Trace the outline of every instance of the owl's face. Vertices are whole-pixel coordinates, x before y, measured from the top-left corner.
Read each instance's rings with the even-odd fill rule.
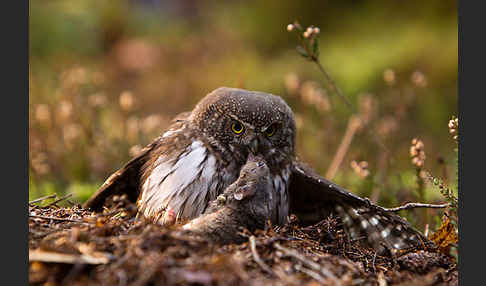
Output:
[[[219,150],[232,155],[233,159],[242,164],[247,160],[248,154],[259,155],[263,157],[271,169],[278,169],[292,160],[294,155],[295,135],[295,121],[290,107],[278,96],[260,92],[253,92],[232,88],[219,88],[202,99],[192,112],[191,119],[196,127],[206,138],[209,144]]]

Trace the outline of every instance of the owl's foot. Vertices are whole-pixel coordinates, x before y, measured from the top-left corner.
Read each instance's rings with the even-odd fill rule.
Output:
[[[176,220],[176,214],[171,208],[167,208],[163,216],[158,219],[157,223],[164,226],[170,226],[175,224]]]

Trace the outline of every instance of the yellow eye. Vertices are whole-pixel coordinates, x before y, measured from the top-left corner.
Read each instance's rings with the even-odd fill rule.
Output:
[[[244,127],[241,123],[237,122],[233,122],[231,127],[232,131],[236,134],[240,134],[244,131]]]
[[[274,135],[276,130],[276,126],[275,128],[274,124],[271,125],[264,131],[267,136],[270,137]]]

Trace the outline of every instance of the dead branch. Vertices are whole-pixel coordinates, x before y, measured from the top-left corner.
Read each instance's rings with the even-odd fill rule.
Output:
[[[29,250],[29,262],[33,261],[62,263],[75,264],[79,263],[88,264],[106,264],[110,261],[106,256],[95,257],[90,255],[84,254],[77,255],[73,254],[61,253],[44,251],[40,250]]]
[[[403,210],[417,208],[444,208],[449,206],[450,205],[449,203],[436,205],[437,204],[417,203],[408,203],[406,204],[398,207],[392,208],[385,208],[377,206],[380,208],[380,209],[386,212],[397,212]]]
[[[47,199],[54,198],[56,197],[56,194],[52,194],[50,195],[41,197],[33,200],[29,202],[29,206],[31,204],[37,203],[43,201]]]
[[[55,205],[61,201],[65,200],[69,198],[74,194],[71,193],[69,194],[68,194],[56,200],[45,206],[45,207],[49,207]]]
[[[328,284],[326,280],[318,273],[314,271],[301,266],[301,264],[296,264],[295,267],[295,269],[301,272],[306,274],[312,278],[318,281],[324,285]]]
[[[317,271],[334,282],[334,284],[337,284],[338,280],[336,276],[328,270],[324,268],[322,268],[319,264],[308,259],[296,251],[285,247],[284,247],[277,242],[272,245],[277,249],[282,251],[286,255],[294,258],[300,261],[304,264],[311,268],[313,270]]]
[[[70,219],[66,218],[48,217],[49,216],[33,215],[29,214],[29,217],[32,218],[38,218],[51,220],[58,221],[62,221],[73,222],[78,223],[91,224],[90,222],[78,220]]]

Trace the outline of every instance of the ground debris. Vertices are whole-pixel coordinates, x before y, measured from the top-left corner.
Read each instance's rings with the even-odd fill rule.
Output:
[[[450,253],[450,249],[452,245],[458,244],[458,237],[455,229],[453,225],[449,219],[445,215],[443,218],[443,222],[440,228],[434,233],[429,238],[438,246],[439,250],[443,253]]]
[[[413,285],[457,285],[458,277],[456,264],[453,258],[440,253],[417,250],[396,258],[379,255],[373,249],[360,246],[357,242],[348,242],[338,218],[330,217],[312,226],[301,226],[293,215],[286,226],[269,227],[267,231],[241,232],[249,240],[240,244],[216,245],[193,236],[188,236],[174,227],[168,228],[135,219],[136,208],[122,197],[115,197],[103,213],[97,213],[75,206],[69,208],[29,206],[29,253],[38,255],[36,259],[29,259],[29,285],[185,285],[189,284],[206,285]],[[80,257],[89,258],[83,261]],[[58,263],[55,259],[64,260]]]

